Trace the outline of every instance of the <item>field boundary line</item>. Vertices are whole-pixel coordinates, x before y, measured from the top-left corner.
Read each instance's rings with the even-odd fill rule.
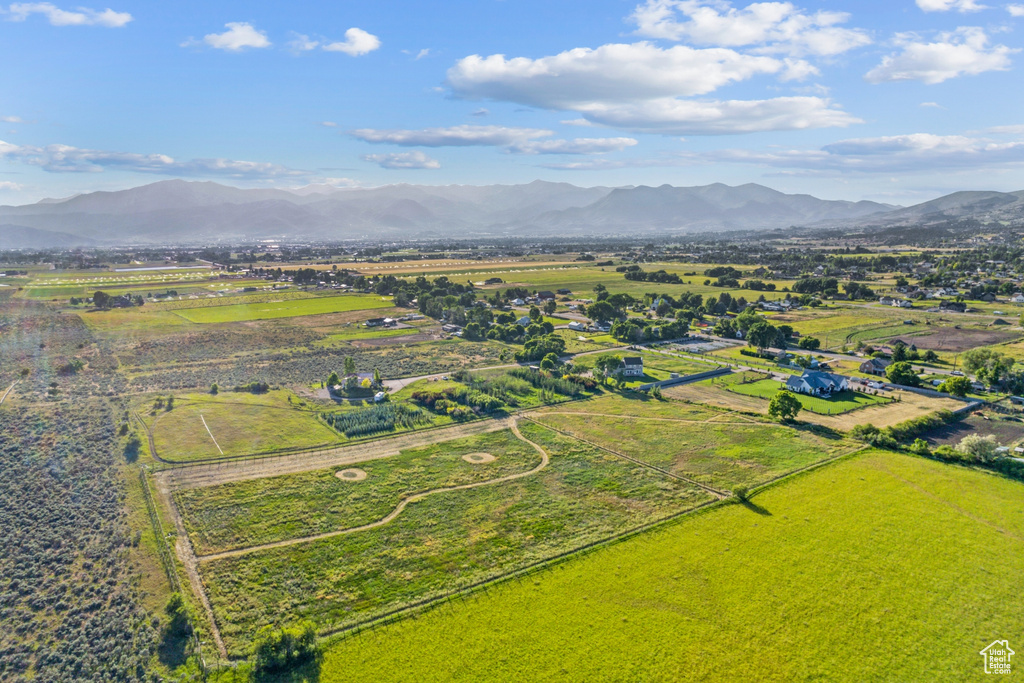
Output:
[[[242,548],[197,556],[198,562],[207,562],[250,554],[264,550],[301,544],[338,536],[365,531],[386,525],[398,517],[408,505],[436,494],[470,489],[512,481],[537,474],[548,466],[550,458],[547,452],[537,444],[523,436],[518,429],[515,419],[509,419],[508,428],[521,440],[533,447],[541,456],[541,462],[535,467],[528,471],[516,473],[484,481],[454,486],[444,487],[413,494],[402,499],[392,511],[384,517],[368,524],[302,537],[295,538]]]
[[[217,624],[215,615],[198,568],[198,562],[180,514],[172,495],[164,488],[157,488],[165,503],[170,513],[177,533],[176,553],[184,568],[194,595],[199,599],[206,614],[213,638],[218,651],[222,659],[228,659],[228,653]],[[157,481],[163,485],[167,482]]]
[[[213,441],[218,450],[223,457],[224,453],[223,452],[208,426],[203,415],[200,412],[200,418],[203,423],[204,427]]]
[[[523,417],[539,426],[549,429],[565,436],[582,442],[638,465],[651,469],[671,478],[694,485],[722,499],[728,498],[732,493],[716,489],[684,476],[678,475],[651,464],[616,451],[573,434],[556,428],[527,416]]]

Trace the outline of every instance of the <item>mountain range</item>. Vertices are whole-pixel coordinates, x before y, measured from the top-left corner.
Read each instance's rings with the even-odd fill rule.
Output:
[[[766,230],[791,227],[885,226],[965,219],[1016,221],[1024,220],[1024,193],[960,192],[909,208],[867,201],[858,202],[823,200],[805,194],[786,194],[754,183],[734,187],[720,184],[692,187],[579,187],[571,184],[539,181],[521,185],[450,186],[392,185],[374,188],[340,188],[317,184],[297,189],[242,189],[211,182],[168,180],[120,191],[91,193],[19,206],[0,206],[0,249],[136,244],[235,243],[258,239],[339,241],[348,239],[471,238],[671,234]]]

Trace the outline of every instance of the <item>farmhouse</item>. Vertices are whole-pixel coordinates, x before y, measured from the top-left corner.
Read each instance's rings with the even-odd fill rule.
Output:
[[[586,330],[586,325],[581,322],[577,321],[572,321],[567,325],[568,329],[575,331],[579,331],[581,332]]]
[[[554,300],[556,295],[552,292],[547,290],[543,290],[536,293],[538,301]]]
[[[799,377],[791,376],[785,385],[787,389],[794,392],[818,396],[828,396],[833,393],[848,390],[848,382],[846,378],[838,375],[822,372],[809,371],[804,373]]]
[[[889,359],[877,358],[871,358],[864,361],[859,367],[859,371],[867,374],[880,375],[884,375],[887,367],[892,363]]]
[[[643,361],[642,357],[626,357],[622,359],[620,368],[624,376],[643,376],[644,372],[643,365]]]

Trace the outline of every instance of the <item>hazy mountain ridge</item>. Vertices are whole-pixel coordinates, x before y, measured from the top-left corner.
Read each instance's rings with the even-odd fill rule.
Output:
[[[456,238],[518,236],[669,234],[798,227],[885,226],[983,217],[987,220],[1024,221],[1024,192],[960,192],[907,208],[867,201],[822,200],[807,194],[787,194],[754,183],[731,187],[720,183],[694,187],[579,187],[571,184],[540,181],[519,185],[463,185],[429,186],[402,184],[370,188],[337,188],[321,185],[295,189],[242,189],[211,182],[169,180],[120,191],[82,194],[64,199],[47,199],[32,205],[0,207],[1,245],[56,246],[139,243],[236,242],[249,239],[322,240],[435,237]]]

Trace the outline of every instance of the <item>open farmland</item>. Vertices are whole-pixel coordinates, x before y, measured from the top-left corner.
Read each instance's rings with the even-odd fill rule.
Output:
[[[733,417],[726,412],[701,421],[680,419],[610,415],[590,411],[577,413],[561,412],[557,407],[532,413],[532,418],[543,424],[614,452],[627,455],[639,461],[714,488],[728,490],[740,485],[757,485],[791,471],[854,450],[857,445],[840,437],[820,435],[810,430],[801,431],[769,423],[760,423],[742,416]]]
[[[372,295],[346,294],[342,295],[300,299],[287,299],[256,304],[232,304],[175,310],[176,314],[192,322],[199,323],[215,323],[236,322],[305,316],[362,310],[370,310],[395,307],[389,298]]]
[[[692,517],[517,582],[508,582],[464,602],[453,602],[410,620],[343,640],[328,650],[319,675],[323,683],[374,680],[416,681],[537,679],[548,680],[864,681],[877,679],[967,681],[983,677],[979,651],[1000,634],[1015,634],[1024,620],[1024,603],[1019,598],[1019,578],[1024,571],[1024,514],[1021,483],[902,455],[873,451],[800,477],[758,495],[751,506],[729,505]],[[452,657],[451,643],[459,643],[459,656]]]
[[[405,498],[416,493],[494,479],[532,469],[540,463],[538,453],[507,430],[408,450],[389,458],[358,464],[366,480],[346,481],[337,468],[178,491],[177,500],[197,553],[202,555],[361,526],[385,517]],[[474,461],[475,454],[485,454],[493,459],[482,457],[480,464]]]
[[[699,488],[524,421],[520,433],[547,455],[542,463],[514,478],[506,475],[501,485],[480,484],[458,490],[445,490],[418,499],[385,523],[317,539],[202,560],[201,569],[222,636],[233,654],[242,653],[259,625],[280,620],[291,614],[302,614],[316,621],[324,632],[372,619],[384,613],[445,594],[713,500],[713,496]],[[395,488],[388,494],[391,460],[386,458],[364,468],[366,479],[337,484],[363,488],[370,498],[394,499]],[[457,452],[488,446],[490,437],[456,444]],[[504,459],[499,449],[496,462],[474,465],[487,468]],[[444,448],[409,457],[430,457]],[[190,519],[188,523],[196,529],[201,520]],[[292,486],[287,480],[280,480],[277,486]],[[250,533],[264,533],[254,526]]]
[[[188,394],[175,397],[172,409],[155,406],[155,398],[138,409],[152,432],[158,455],[165,460],[176,462],[253,454],[338,443],[341,436],[317,419],[315,410],[302,405],[287,391],[273,391],[256,395],[243,392],[227,392],[215,396],[208,394]]]

